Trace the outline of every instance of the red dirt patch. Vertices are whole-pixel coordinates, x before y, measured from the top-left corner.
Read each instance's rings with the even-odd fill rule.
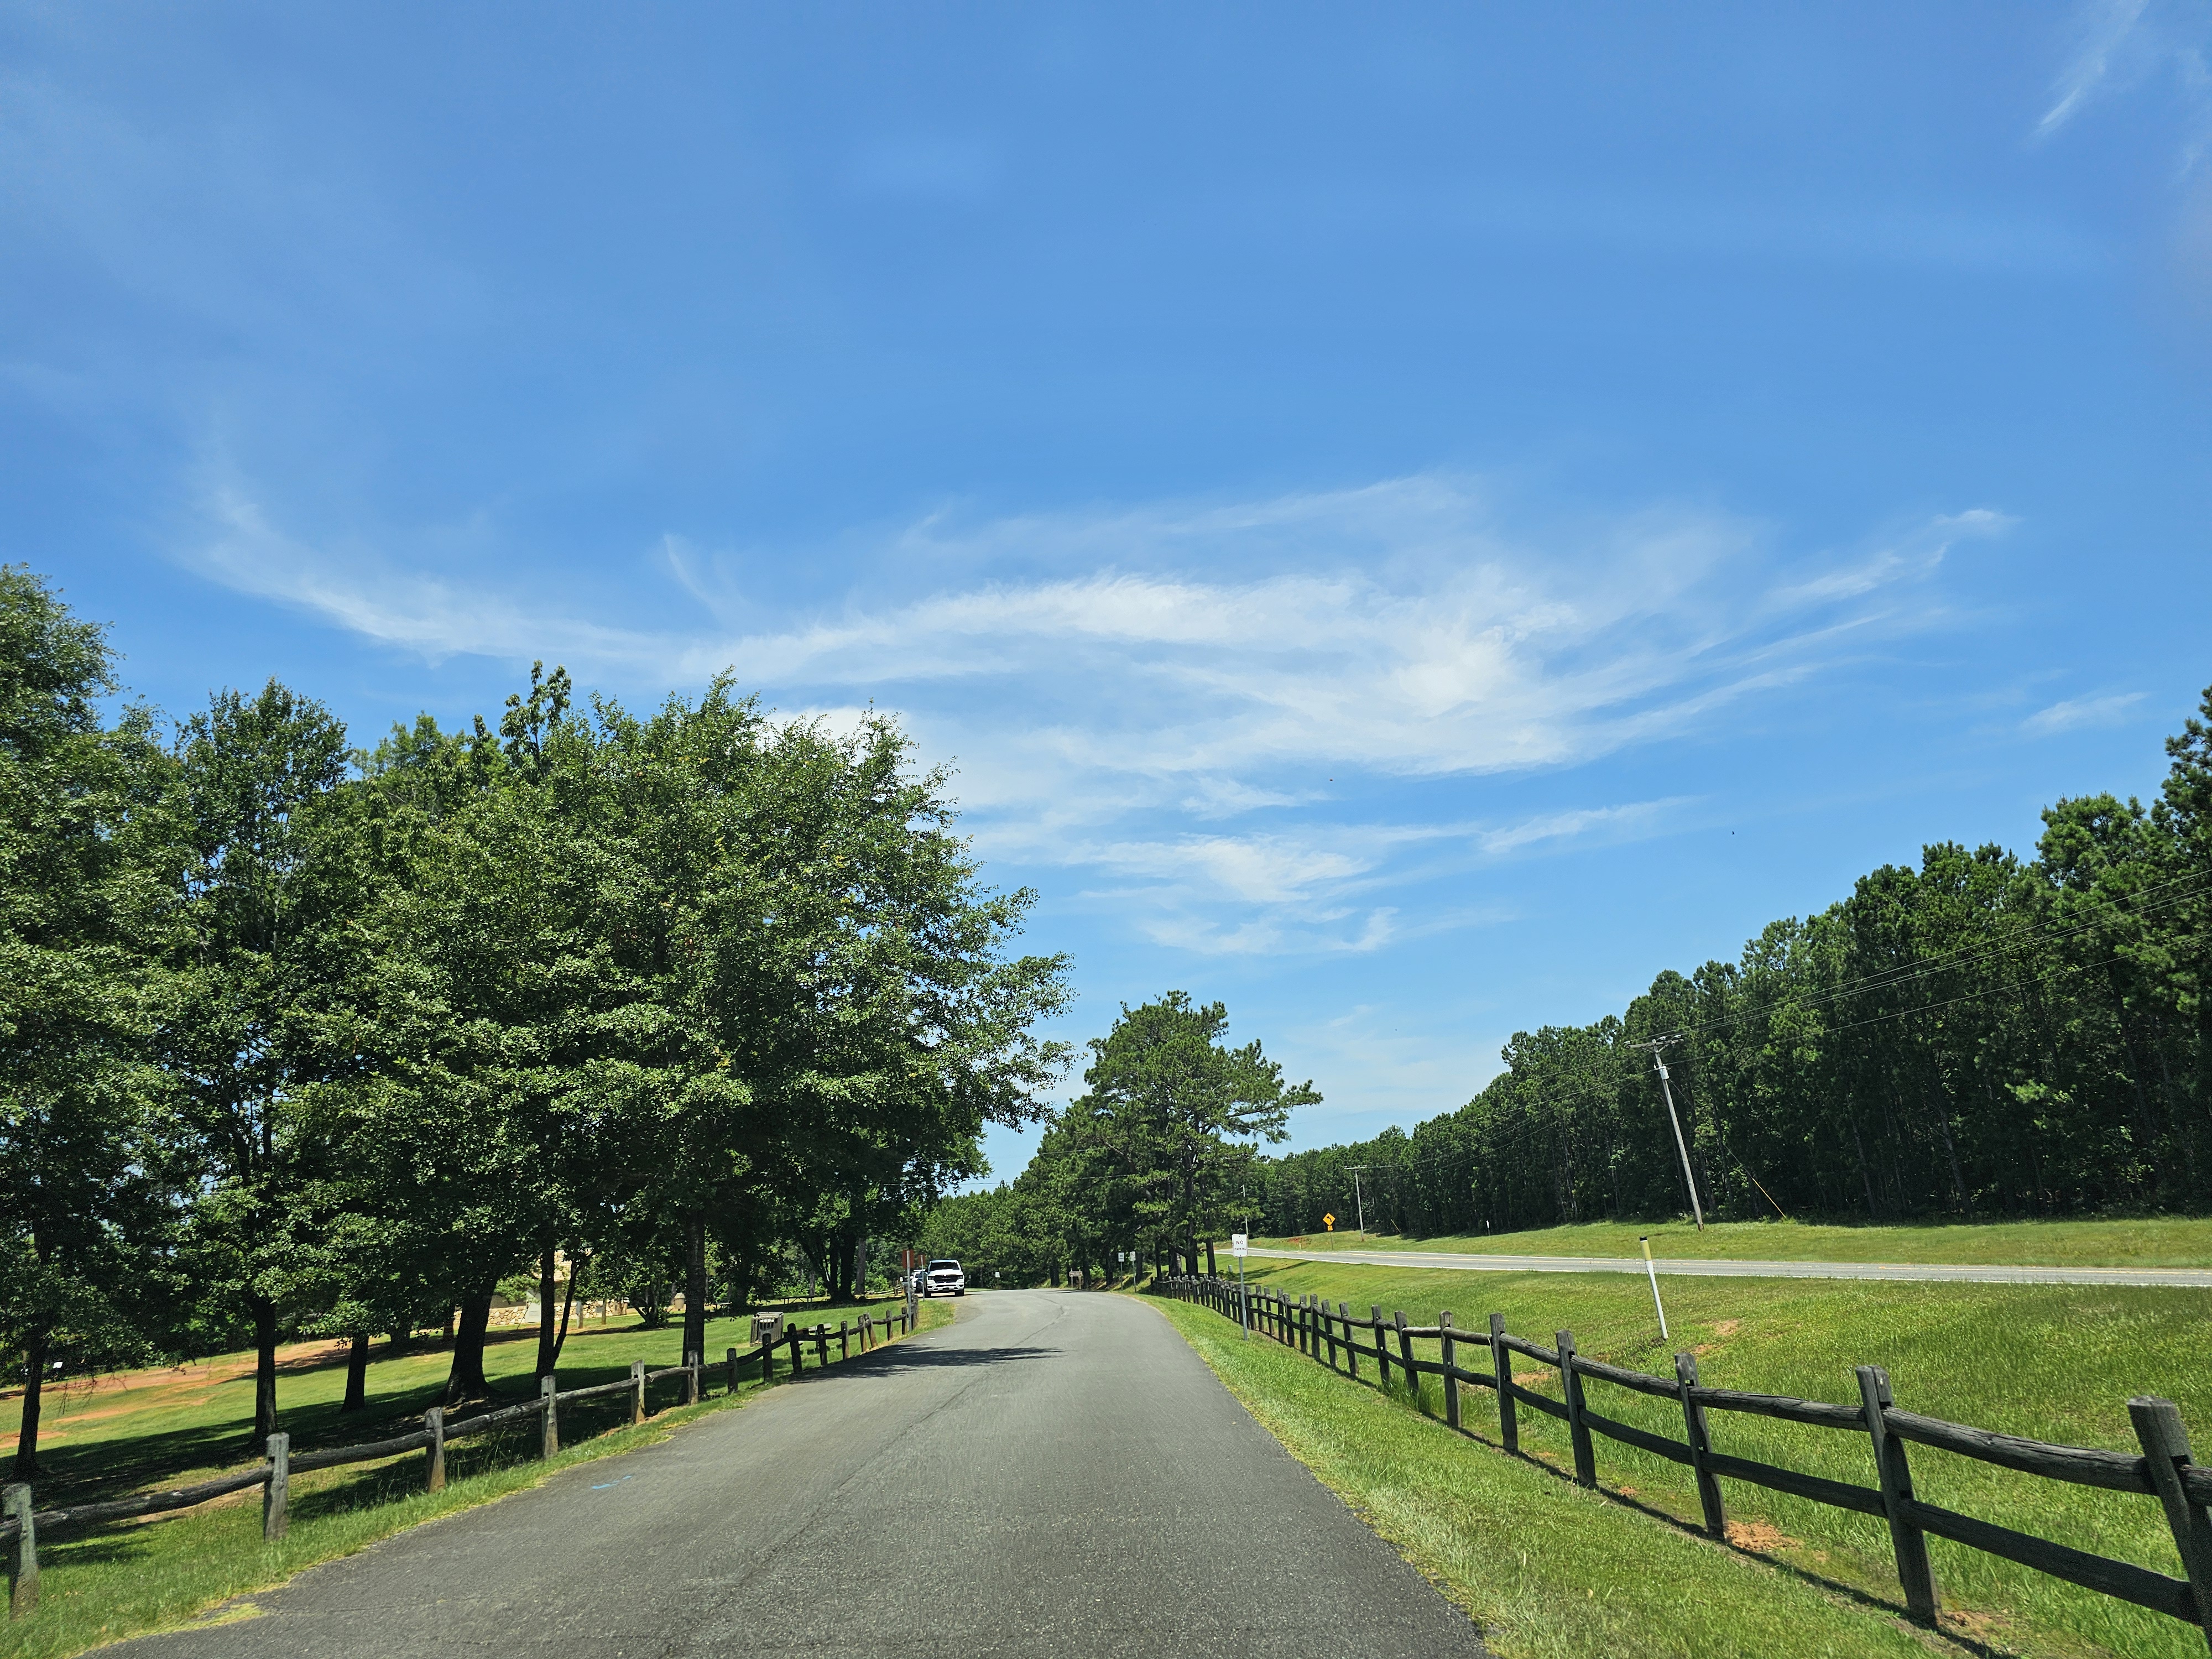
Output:
[[[1729,1522],[1726,1527],[1727,1541],[1739,1548],[1762,1553],[1797,1545],[1802,1541],[1787,1536],[1769,1523],[1755,1522]]]

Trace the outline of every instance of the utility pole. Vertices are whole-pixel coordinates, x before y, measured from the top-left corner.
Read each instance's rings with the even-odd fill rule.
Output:
[[[1361,1239],[1364,1242],[1364,1200],[1359,1178],[1361,1173],[1371,1170],[1372,1166],[1353,1166],[1352,1170],[1355,1178],[1355,1195],[1358,1215],[1358,1228]]]
[[[1662,1057],[1662,1051],[1668,1043],[1680,1040],[1679,1033],[1631,1047],[1650,1052],[1662,1085],[1674,1134],[1680,1158],[1698,1231],[1703,1231],[1702,1210],[1680,1120],[1672,1095],[1668,1073]]]

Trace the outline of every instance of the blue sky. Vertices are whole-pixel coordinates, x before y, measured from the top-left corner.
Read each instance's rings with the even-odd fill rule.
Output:
[[[725,665],[786,712],[901,711],[927,759],[946,761],[994,878],[1038,890],[1033,944],[1074,954],[1079,1038],[1170,987],[1214,998],[1327,1100],[1298,1117],[1296,1145],[1364,1135],[1464,1102],[1516,1029],[1590,1019],[1935,838],[2029,845],[2039,806],[2065,793],[2155,787],[2160,747],[2212,676],[2212,6],[2140,0],[2113,5],[1678,7],[0,7],[0,557],[31,563],[114,629],[131,686],[175,714],[273,674],[330,702],[369,741],[391,720],[492,711],[540,656],[630,702],[694,690]],[[1028,1143],[995,1136],[998,1173],[1014,1174]]]

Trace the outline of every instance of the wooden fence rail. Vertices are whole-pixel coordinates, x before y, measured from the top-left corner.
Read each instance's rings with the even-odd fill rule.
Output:
[[[1525,1407],[1567,1424],[1578,1484],[1596,1486],[1595,1435],[1688,1467],[1696,1479],[1705,1528],[1716,1538],[1726,1534],[1720,1478],[1739,1480],[1886,1520],[1908,1610],[1914,1620],[1933,1626],[1940,1602],[1924,1538],[1932,1534],[2197,1626],[2212,1642],[2212,1467],[2195,1464],[2178,1407],[2166,1400],[2139,1396],[2128,1403],[2141,1454],[2040,1443],[1904,1411],[1894,1406],[1889,1376],[1879,1366],[1856,1368],[1861,1401],[1855,1406],[1702,1387],[1693,1354],[1677,1354],[1671,1380],[1582,1357],[1570,1331],[1559,1332],[1551,1348],[1506,1332],[1503,1315],[1491,1314],[1486,1330],[1459,1326],[1448,1311],[1432,1326],[1411,1326],[1401,1311],[1387,1320],[1377,1305],[1363,1319],[1343,1303],[1241,1287],[1235,1280],[1206,1276],[1157,1280],[1162,1292],[1204,1305],[1357,1379],[1360,1358],[1371,1358],[1386,1388],[1395,1367],[1402,1382],[1418,1389],[1422,1376],[1442,1378],[1447,1425],[1462,1431],[1460,1389],[1489,1389],[1498,1400],[1501,1445],[1518,1451],[1517,1408]],[[1906,1443],[1926,1445],[2035,1477],[2158,1498],[2187,1576],[2179,1578],[1923,1503],[1914,1492]],[[1710,1413],[1742,1413],[1865,1437],[1876,1484],[1861,1486],[1729,1455],[1713,1449]],[[1584,1382],[1597,1382],[1680,1403],[1685,1437],[1679,1441],[1616,1419],[1589,1406]],[[1509,1356],[1517,1354],[1559,1373],[1562,1399],[1531,1390],[1515,1378]],[[1477,1371],[1458,1363],[1462,1347],[1489,1347],[1491,1364]],[[1437,1358],[1416,1354],[1416,1340],[1437,1343]]]
[[[270,1435],[262,1465],[182,1487],[98,1503],[35,1511],[29,1485],[10,1484],[0,1489],[0,1547],[13,1545],[9,1604],[10,1619],[26,1617],[37,1605],[39,1589],[38,1536],[55,1528],[186,1510],[232,1492],[258,1487],[264,1491],[264,1537],[269,1542],[285,1537],[289,1518],[289,1480],[292,1474],[381,1460],[419,1450],[426,1453],[425,1490],[437,1492],[445,1486],[444,1449],[447,1442],[526,1419],[540,1423],[541,1456],[550,1457],[559,1449],[559,1413],[566,1407],[621,1394],[630,1397],[630,1423],[645,1421],[650,1386],[674,1378],[684,1382],[684,1404],[696,1404],[704,1394],[708,1377],[702,1354],[690,1353],[681,1365],[649,1371],[635,1360],[629,1378],[563,1391],[550,1374],[540,1377],[538,1397],[515,1405],[449,1419],[440,1407],[425,1412],[423,1429],[370,1443],[294,1452],[286,1432]],[[859,1321],[805,1328],[785,1323],[781,1315],[757,1322],[757,1344],[749,1352],[729,1348],[725,1362],[726,1393],[738,1389],[741,1369],[758,1362],[762,1381],[774,1381],[776,1348],[787,1346],[792,1375],[802,1373],[801,1344],[813,1345],[818,1364],[826,1364],[830,1341],[837,1341],[841,1358],[848,1357],[856,1335],[864,1352],[911,1326],[905,1309],[884,1314],[861,1313]]]

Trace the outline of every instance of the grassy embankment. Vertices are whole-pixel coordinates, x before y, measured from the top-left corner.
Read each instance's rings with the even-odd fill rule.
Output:
[[[1832,1225],[1782,1221],[1711,1223],[1701,1234],[1687,1219],[1662,1223],[1599,1223],[1500,1234],[1410,1238],[1345,1229],[1287,1239],[1255,1238],[1255,1246],[1314,1252],[1359,1249],[1634,1258],[1640,1255],[1639,1235],[1649,1235],[1660,1257],[2162,1267],[2212,1267],[2212,1218],[2154,1218],[2136,1219],[1963,1224],[1926,1226]]]
[[[1569,1489],[1556,1471],[1572,1468],[1565,1425],[1524,1409],[1520,1417],[1524,1462],[1462,1438],[1375,1392],[1370,1364],[1357,1385],[1270,1343],[1238,1344],[1236,1326],[1216,1315],[1165,1304],[1231,1388],[1304,1461],[1415,1560],[1449,1584],[1511,1655],[1883,1652],[1901,1608],[1886,1529],[1880,1522],[1724,1480],[1734,1553],[1688,1535],[1699,1513],[1686,1470],[1598,1437],[1601,1497]],[[2046,1441],[2136,1450],[2124,1403],[2135,1393],[2173,1398],[2212,1462],[2212,1375],[2202,1363],[2212,1291],[1742,1279],[1663,1280],[1673,1340],[1659,1340],[1647,1285],[1639,1279],[1406,1269],[1316,1262],[1254,1264],[1256,1284],[1433,1322],[1442,1308],[1480,1330],[1492,1310],[1544,1346],[1567,1328],[1586,1356],[1668,1376],[1674,1350],[1694,1350],[1707,1384],[1856,1404],[1855,1364],[1885,1365],[1905,1408]],[[2185,1626],[1940,1540],[1929,1540],[1950,1632],[1992,1652],[2202,1658],[2204,1638]],[[1916,1446],[1910,1454],[1923,1499],[2172,1574],[2181,1570],[2155,1499],[2060,1485]],[[1717,1450],[1871,1486],[1872,1457],[1863,1437],[1727,1413],[1712,1414]],[[1679,1440],[1679,1407],[1591,1381],[1591,1408]],[[1859,1645],[1826,1645],[1838,1626],[1826,1614],[1779,1619],[1809,1588],[1846,1607]],[[1484,1442],[1497,1440],[1496,1401],[1488,1389],[1463,1393],[1464,1421]],[[1522,1358],[1518,1380],[1559,1397],[1555,1374]],[[1743,1555],[1757,1555],[1783,1569],[1744,1589]],[[1440,1418],[1439,1385],[1429,1380],[1425,1409]]]
[[[448,1443],[446,1491],[424,1492],[422,1455],[292,1476],[289,1537],[276,1545],[262,1542],[258,1489],[179,1514],[57,1532],[40,1540],[41,1603],[31,1620],[0,1625],[0,1657],[57,1659],[93,1645],[185,1621],[233,1598],[276,1585],[306,1566],[352,1553],[418,1522],[501,1498],[568,1465],[631,1450],[702,1414],[744,1403],[762,1390],[756,1370],[735,1396],[715,1391],[697,1407],[682,1407],[679,1382],[655,1385],[648,1423],[630,1428],[623,1396],[563,1411],[562,1453],[550,1463],[536,1458],[538,1425],[532,1420]],[[252,1361],[250,1354],[112,1376],[47,1395],[40,1457],[50,1474],[33,1488],[41,1509],[177,1486],[252,1462],[244,1447],[252,1418]],[[279,1408],[296,1448],[364,1442],[408,1431],[441,1395],[451,1357],[442,1343],[387,1358],[380,1342],[368,1373],[368,1409],[343,1415],[344,1347],[307,1343],[283,1352]],[[680,1363],[681,1328],[647,1331],[629,1322],[571,1331],[558,1373],[563,1389],[625,1377],[634,1358],[657,1370]],[[495,1334],[486,1352],[486,1372],[507,1403],[534,1395],[535,1333]],[[711,1357],[748,1344],[748,1320],[710,1321],[705,1349]],[[0,1399],[0,1457],[11,1451],[21,1408],[19,1392]],[[853,1308],[793,1304],[795,1323],[853,1316]],[[951,1304],[924,1302],[921,1329],[949,1322]]]

